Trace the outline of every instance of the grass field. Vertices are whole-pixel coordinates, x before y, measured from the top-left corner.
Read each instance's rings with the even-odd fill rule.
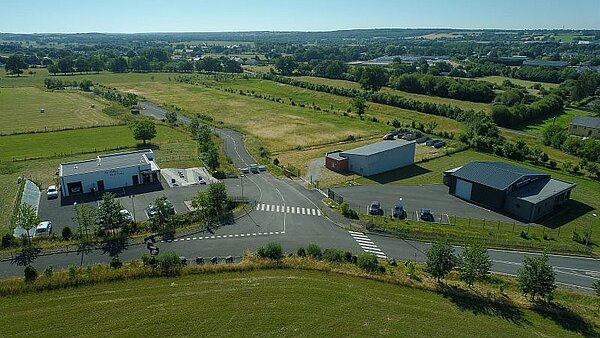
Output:
[[[484,77],[476,78],[479,80],[490,82],[497,85],[501,85],[506,79],[517,85],[524,86],[532,94],[537,95],[539,91],[531,88],[530,87],[535,84],[538,83],[542,85],[542,87],[549,90],[550,89],[556,88],[560,85],[553,83],[548,83],[531,81],[512,78],[500,76],[488,76]]]
[[[5,336],[140,336],[150,332],[157,336],[197,336],[201,335],[228,336],[378,336],[387,335],[409,337],[438,336],[457,337],[487,337],[500,334],[504,337],[527,337],[533,334],[546,337],[572,337],[582,328],[567,328],[566,324],[530,310],[509,306],[505,307],[477,299],[470,299],[459,296],[446,296],[436,293],[367,279],[317,271],[287,270],[262,270],[249,272],[190,275],[177,278],[146,279],[109,283],[64,290],[5,297],[0,301],[0,325]],[[43,318],[43,320],[26,320],[22,318]]]
[[[593,115],[592,113],[572,108],[566,108],[562,114],[551,116],[544,117],[539,119],[528,121],[526,125],[520,126],[516,128],[516,129],[541,135],[543,130],[548,126],[553,125],[557,125],[563,128],[567,128],[572,119],[576,116],[581,115]]]
[[[107,106],[99,100],[94,99],[92,94],[85,94],[78,92],[58,91],[52,92],[44,91],[37,87],[21,87],[17,88],[0,88],[0,117],[3,121],[0,125],[0,134],[29,131],[56,130],[62,128],[72,128],[115,124],[119,121],[101,112]],[[46,111],[40,114],[42,108]],[[92,104],[96,108],[91,108]]]
[[[407,92],[393,89],[388,87],[385,87],[380,90],[387,93],[394,94],[415,100],[440,104],[447,104],[459,107],[466,110],[475,110],[490,111],[491,107],[489,104],[458,100],[454,99],[432,96]],[[344,80],[339,80],[308,76],[294,77],[299,80],[321,84],[329,85],[344,88],[349,88],[360,89],[360,85],[355,82]]]
[[[101,152],[107,150],[121,148],[135,148],[139,142],[133,139],[132,132],[128,126],[113,126],[109,127],[103,127],[43,133],[13,135],[0,137],[0,161],[29,158],[64,156],[68,154],[87,152]],[[165,143],[178,143],[190,139],[189,135],[184,132],[161,125],[157,125],[157,137],[151,141],[159,145]]]

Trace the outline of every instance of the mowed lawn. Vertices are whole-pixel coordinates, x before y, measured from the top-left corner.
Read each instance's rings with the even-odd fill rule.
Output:
[[[582,115],[589,116],[594,114],[592,113],[572,108],[565,108],[563,113],[556,115],[551,116],[547,116],[542,118],[529,121],[524,125],[517,127],[516,129],[533,133],[541,135],[545,128],[551,125],[556,125],[566,129],[569,125],[572,119],[576,116]]]
[[[108,127],[102,127],[61,131],[44,133],[24,134],[5,136],[0,136],[0,161],[31,158],[63,156],[85,152],[100,152],[120,148],[135,148],[140,141],[134,140],[132,130],[127,126],[112,126]],[[157,137],[151,141],[158,144],[179,142],[191,139],[188,133],[162,125],[157,125]]]
[[[63,128],[73,128],[117,124],[116,120],[101,111],[107,106],[98,100],[93,99],[93,95],[78,92],[60,91],[45,91],[37,87],[19,87],[17,88],[0,88],[0,130],[0,134],[6,134],[18,132],[33,131],[56,130]],[[44,113],[39,112],[44,109]]]
[[[549,317],[545,317],[532,311],[518,308],[507,308],[458,297],[445,297],[436,293],[389,284],[361,278],[321,272],[296,270],[262,270],[250,272],[191,275],[178,278],[147,279],[110,283],[64,290],[0,298],[0,324],[3,336],[20,337],[45,336],[141,336],[150,333],[154,336],[302,336],[369,337],[386,335],[408,337],[528,337],[535,335],[546,337],[570,337],[576,334],[563,328]],[[43,318],[43,320],[24,320],[24,318]]]

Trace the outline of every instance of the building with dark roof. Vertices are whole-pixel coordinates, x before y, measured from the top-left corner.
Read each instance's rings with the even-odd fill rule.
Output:
[[[79,194],[104,191],[142,184],[150,183],[160,180],[158,175],[160,169],[154,160],[153,150],[144,150],[103,155],[99,155],[97,158],[88,160],[65,163],[61,164],[59,170],[60,187],[63,197]]]
[[[493,162],[475,161],[458,168],[446,171],[444,181],[450,186],[449,193],[460,198],[486,207],[494,210],[501,211],[521,220],[529,222],[534,222],[551,213],[559,206],[569,200],[571,191],[576,185],[573,183],[551,178],[549,174],[542,173],[534,170],[502,162]]]
[[[570,134],[583,137],[600,137],[600,117],[586,116],[581,115],[574,117],[570,124],[569,129]]]
[[[371,176],[413,164],[415,155],[416,145],[415,141],[397,140],[387,140],[345,151],[335,151],[326,154],[325,165],[328,169],[341,173],[352,172],[365,176]]]

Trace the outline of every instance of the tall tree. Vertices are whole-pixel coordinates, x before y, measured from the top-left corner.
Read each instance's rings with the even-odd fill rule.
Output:
[[[386,71],[383,67],[377,66],[366,66],[362,71],[359,79],[357,80],[363,89],[373,91],[377,91],[387,84],[388,80],[388,76]]]
[[[518,278],[519,288],[523,294],[530,295],[532,300],[535,300],[537,296],[548,301],[552,299],[554,290],[556,289],[555,274],[552,267],[548,263],[548,257],[545,252],[541,256],[535,257],[525,257],[523,261],[523,265],[518,274]]]
[[[138,140],[142,140],[144,145],[146,145],[146,141],[152,139],[156,137],[156,125],[155,121],[149,118],[138,118],[131,123],[130,127],[133,131],[134,139]]]
[[[6,62],[5,67],[6,72],[9,73],[15,74],[19,77],[23,72],[23,70],[28,68],[27,62],[26,64],[23,57],[23,56],[18,54],[14,54],[10,56],[9,57]]]
[[[127,60],[123,57],[119,57],[115,59],[114,59],[111,64],[111,71],[115,73],[123,73],[127,71],[128,67]]]
[[[291,56],[286,56],[275,59],[274,63],[275,67],[281,74],[286,75],[291,75],[298,66],[298,65]]]
[[[76,215],[73,219],[78,225],[76,231],[79,241],[77,245],[77,254],[81,255],[80,266],[84,265],[83,264],[84,255],[86,255],[92,251],[93,245],[92,241],[89,235],[89,232],[96,223],[95,210],[87,204],[78,204],[76,207]]]
[[[469,287],[472,287],[473,283],[484,279],[489,275],[491,266],[491,260],[485,248],[476,244],[464,246],[462,253],[459,258],[460,275],[461,279],[467,283]]]
[[[176,113],[171,111],[167,111],[165,114],[165,118],[168,123],[172,125],[176,124],[177,120],[177,115]]]
[[[113,235],[116,235],[116,230],[122,227],[126,222],[125,217],[119,212],[123,209],[118,199],[116,199],[114,194],[110,193],[104,193],[100,204],[98,208],[97,215],[97,219],[100,226],[104,229],[113,233]]]
[[[39,224],[40,220],[39,216],[38,216],[36,211],[30,204],[23,203],[17,208],[16,215],[16,225],[19,226],[25,230],[28,243],[31,244],[31,240],[30,231]]]
[[[452,247],[446,243],[434,243],[431,247],[427,253],[426,271],[430,274],[437,279],[438,283],[456,266],[456,256],[454,255]]]
[[[354,109],[354,110],[357,114],[362,116],[365,112],[367,108],[366,100],[361,96],[357,96],[352,99],[352,105]]]
[[[66,75],[68,73],[72,73],[73,71],[73,61],[71,57],[65,57],[58,60],[58,69],[63,73]]]
[[[209,168],[209,169],[213,171],[217,169],[218,168],[220,163],[219,162],[218,154],[215,146],[211,146],[206,152],[205,157],[206,164]]]

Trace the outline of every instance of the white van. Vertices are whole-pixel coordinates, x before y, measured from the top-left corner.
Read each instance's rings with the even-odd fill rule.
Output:
[[[40,223],[39,223],[37,227],[36,228],[35,237],[37,237],[50,236],[52,229],[52,223],[49,221],[44,221]]]

